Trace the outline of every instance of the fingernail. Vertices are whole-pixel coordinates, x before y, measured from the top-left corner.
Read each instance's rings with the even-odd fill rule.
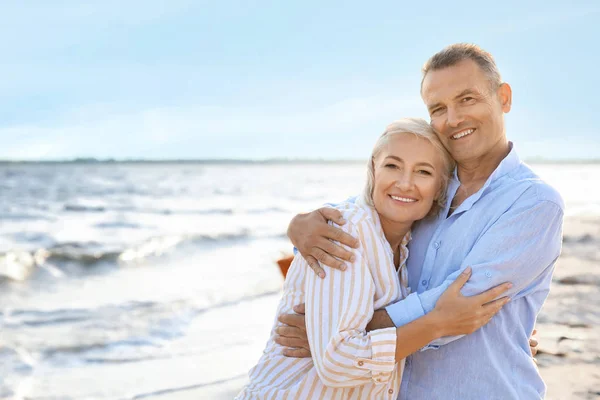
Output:
[[[340,219],[339,217],[338,223],[341,224],[345,224],[346,220],[342,217]]]
[[[325,276],[324,272],[319,272],[318,275],[320,278],[325,278]]]
[[[351,263],[352,262],[355,262],[356,260],[356,258],[353,254],[350,258]]]
[[[340,270],[343,271],[345,271],[347,267],[345,266],[347,265],[343,264],[340,266]]]
[[[507,286],[509,289],[513,287],[513,284],[512,283],[508,283]]]
[[[467,267],[463,272],[463,274],[469,274],[471,271],[471,267]]]

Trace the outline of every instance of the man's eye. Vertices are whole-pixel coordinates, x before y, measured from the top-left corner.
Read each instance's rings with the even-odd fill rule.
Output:
[[[472,100],[474,100],[474,98],[472,97],[464,97],[462,100],[462,102],[468,102]]]
[[[437,115],[441,113],[442,109],[443,108],[437,108],[431,111],[431,113],[432,117],[433,115]]]

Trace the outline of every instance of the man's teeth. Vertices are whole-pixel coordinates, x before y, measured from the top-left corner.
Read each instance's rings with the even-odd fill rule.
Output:
[[[404,198],[405,197],[389,196],[393,199],[399,201],[405,202],[407,203],[414,202],[418,201],[416,199]]]
[[[464,131],[458,134],[452,136],[452,139],[459,139],[470,134],[474,132],[474,129],[470,129],[465,131]]]

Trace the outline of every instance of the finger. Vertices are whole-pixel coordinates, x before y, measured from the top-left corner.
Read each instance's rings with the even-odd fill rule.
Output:
[[[472,267],[467,267],[454,281],[448,288],[447,290],[452,291],[456,293],[460,292],[460,290],[468,280],[470,278],[472,269],[470,268]]]
[[[302,358],[306,358],[311,356],[311,354],[309,350],[304,348],[288,348],[283,351],[283,355],[287,357]]]
[[[538,342],[536,339],[532,338],[529,341],[529,346],[532,347],[537,347],[539,343]]]
[[[353,248],[359,248],[359,241],[351,235],[336,227],[327,224],[327,228],[323,236],[340,243]]]
[[[535,336],[537,333],[537,329],[534,329],[532,333],[532,336]]]
[[[283,314],[278,317],[279,321],[284,324],[293,327],[295,327],[300,329],[305,330],[305,318],[303,315],[293,314]]]
[[[305,332],[298,328],[294,327],[284,326],[280,326],[275,329],[275,333],[278,335],[289,339],[290,338],[306,339],[307,337]]]
[[[345,249],[339,245],[332,241],[328,240],[324,240],[323,243],[320,243],[320,246],[324,251],[337,258],[344,261],[355,262],[355,256],[352,252]]]
[[[530,347],[531,353],[532,356],[536,356],[538,351],[537,352],[537,347]]]
[[[285,347],[302,348],[307,348],[309,347],[308,342],[309,341],[297,338],[287,338],[279,336],[276,336],[274,340],[278,344]]]
[[[316,211],[319,211],[324,218],[329,221],[329,220],[334,222],[339,225],[343,225],[347,222],[346,221],[343,217],[342,213],[338,210],[333,208],[325,207],[319,209]]]
[[[305,303],[300,303],[302,304],[296,305],[293,308],[293,309],[296,313],[304,315],[306,311],[305,310]]]
[[[483,317],[489,319],[486,323],[494,317],[510,299],[505,297],[489,303],[488,303],[481,307]]]
[[[487,303],[482,306],[483,309],[486,314],[492,316],[499,312],[502,307],[510,301],[510,297],[503,297],[501,298]]]
[[[321,278],[325,278],[325,272],[321,267],[317,259],[316,259],[312,256],[309,255],[305,257],[305,259],[311,269]]]
[[[324,251],[320,248],[316,247],[312,249],[311,254],[318,260],[321,265],[325,265],[335,269],[341,270],[345,265],[343,262],[336,259]]]
[[[507,282],[490,289],[478,295],[472,297],[473,300],[478,302],[483,305],[484,304],[492,301],[497,298],[508,290],[513,286],[511,282]]]

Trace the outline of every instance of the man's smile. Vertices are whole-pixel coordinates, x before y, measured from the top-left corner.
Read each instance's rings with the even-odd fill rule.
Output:
[[[471,135],[475,130],[475,128],[468,128],[470,129],[466,129],[452,135],[451,138],[453,140],[458,140],[464,137]]]

